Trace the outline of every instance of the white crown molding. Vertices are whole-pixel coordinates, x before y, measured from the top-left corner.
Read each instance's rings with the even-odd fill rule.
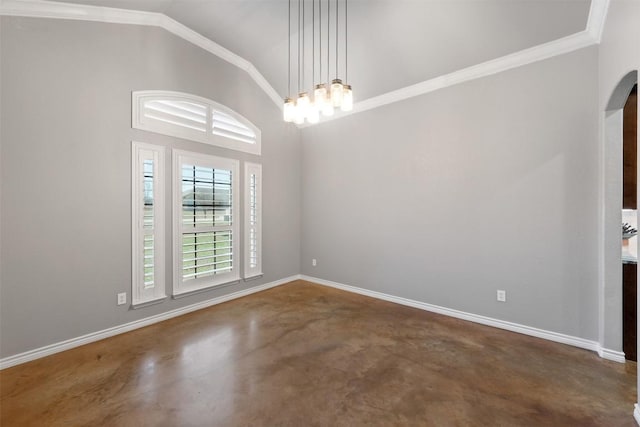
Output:
[[[583,31],[572,35],[510,54],[472,66],[413,85],[365,100],[357,104],[357,111],[364,111],[384,105],[438,90],[444,88],[495,74],[564,54],[593,45],[595,41],[587,32]]]
[[[158,26],[162,26],[164,14],[124,9],[85,5],[39,0],[0,0],[0,15],[43,18],[64,19],[113,23]]]
[[[305,275],[300,275],[299,279],[346,291],[427,311],[481,324],[552,341],[597,352],[603,358],[625,364],[624,354],[616,351],[603,349],[598,342],[582,338],[545,330],[524,325],[444,307],[423,302],[395,296],[379,292]]]
[[[427,80],[422,82],[354,103],[353,110],[349,112],[337,112],[332,116],[322,118],[320,124],[397,102],[439,90],[448,87],[481,78],[564,54],[596,44],[597,42],[589,32],[583,31],[575,34],[482,63]],[[310,124],[301,125],[302,129],[311,125]]]
[[[253,64],[218,44],[163,14],[158,13],[87,5],[55,2],[43,0],[0,0],[0,15],[43,18],[76,20],[161,27],[171,33],[246,71],[255,82],[269,97],[276,105],[280,109],[283,103],[282,98],[253,65]]]
[[[348,112],[337,111],[333,116],[324,118],[320,123],[324,123],[358,113],[476,79],[484,77],[600,43],[610,0],[592,0],[586,27],[584,31],[492,60],[456,71],[355,103],[352,111]],[[144,25],[161,27],[174,34],[200,47],[247,72],[280,109],[283,105],[282,98],[255,67],[253,64],[198,33],[163,14],[159,13],[55,2],[43,0],[0,0],[0,15],[82,20],[126,24]],[[305,128],[309,124],[297,126]]]
[[[586,30],[596,41],[596,43],[600,43],[602,38],[606,18],[610,3],[610,0],[591,0],[590,9],[587,23]]]
[[[547,59],[600,43],[610,0],[592,0],[589,13],[587,25],[585,30],[571,35],[475,65],[427,80],[415,84],[354,103],[353,110],[349,112],[337,111],[333,116],[323,117],[319,124],[342,118],[347,116],[411,98],[451,86],[470,81]],[[312,125],[303,124],[301,129]]]
[[[99,331],[25,352],[0,359],[0,370],[4,369],[54,354],[120,334],[157,323],[195,311],[262,291],[288,283],[299,279],[299,275],[294,275],[282,279],[240,291],[203,301],[170,311]]]

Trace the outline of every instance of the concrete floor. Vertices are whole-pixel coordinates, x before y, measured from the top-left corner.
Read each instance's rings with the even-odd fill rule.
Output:
[[[619,364],[601,359],[592,352],[299,281],[9,369],[0,372],[0,426],[358,426],[363,425],[456,426],[636,426],[632,416],[636,393],[636,363]]]

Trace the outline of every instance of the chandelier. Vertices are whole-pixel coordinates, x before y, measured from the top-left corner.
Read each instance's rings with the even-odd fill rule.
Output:
[[[347,0],[325,0],[298,0],[294,22],[297,26],[297,65],[295,73],[297,77],[297,97],[292,97],[291,85],[292,77],[292,44],[294,40],[292,33],[292,0],[289,0],[288,29],[288,96],[284,99],[283,116],[285,122],[292,122],[296,124],[313,123],[319,122],[321,116],[332,116],[337,108],[343,111],[351,111],[353,107],[352,87],[347,83]],[[344,25],[343,45],[344,65],[344,83],[339,77],[339,50],[340,8],[344,11],[343,25]],[[311,46],[310,53],[305,44],[305,36],[306,18],[309,13],[304,9],[307,3],[311,3]],[[305,84],[305,60],[311,59],[311,90],[307,90]],[[333,19],[335,32],[334,43],[331,43],[331,23]],[[334,78],[330,80],[330,72],[333,67],[335,71]],[[318,25],[316,30],[316,12],[318,12]],[[331,11],[333,1],[335,10]],[[333,52],[333,64],[330,60]],[[316,75],[316,63],[319,67]],[[324,6],[326,2],[326,11]]]

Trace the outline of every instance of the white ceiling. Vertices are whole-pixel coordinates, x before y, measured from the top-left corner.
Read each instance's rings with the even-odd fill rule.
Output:
[[[355,100],[362,100],[410,85],[582,31],[586,28],[590,4],[588,0],[349,0],[349,33],[348,81],[353,85]],[[287,24],[288,0],[66,0],[66,2],[140,10],[163,13],[251,62],[283,98],[287,93]],[[309,12],[307,38],[310,53],[311,18]],[[306,89],[312,87],[309,82],[311,71],[308,66]],[[297,92],[297,83],[294,75],[291,92]],[[341,63],[339,76],[344,78],[344,69]],[[311,10],[311,0],[307,0],[307,11]]]

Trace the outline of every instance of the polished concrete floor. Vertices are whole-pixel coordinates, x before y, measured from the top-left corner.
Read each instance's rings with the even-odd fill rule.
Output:
[[[600,359],[595,353],[360,296],[304,282],[293,283],[12,368],[0,372],[0,426],[358,426],[363,425],[458,426],[633,426],[636,363],[620,364]]]

